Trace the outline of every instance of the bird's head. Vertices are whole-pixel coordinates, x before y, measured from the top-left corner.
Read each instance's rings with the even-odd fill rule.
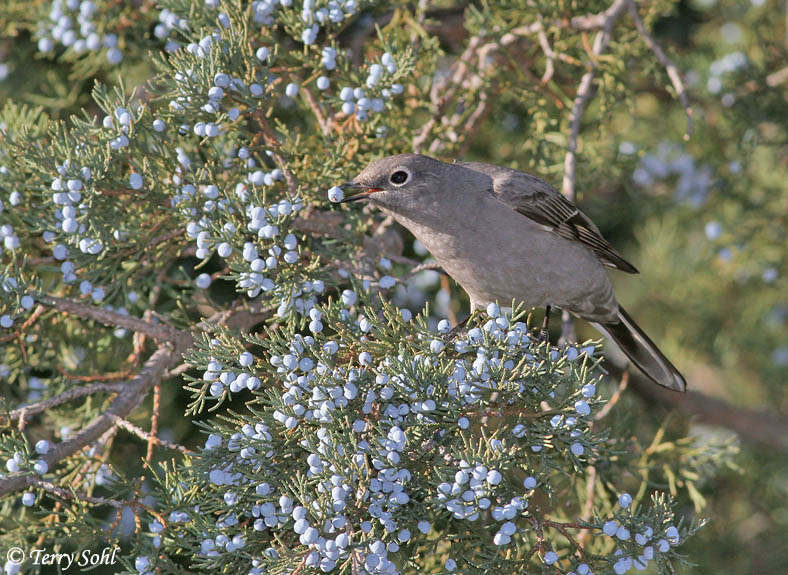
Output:
[[[403,154],[386,157],[372,162],[353,180],[341,186],[344,190],[360,190],[356,194],[346,198],[344,202],[368,201],[378,207],[397,215],[407,215],[427,209],[431,205],[439,206],[444,202],[451,200],[451,196],[465,189],[484,189],[489,186],[489,178],[481,174],[457,165],[448,164],[429,157],[417,154]]]

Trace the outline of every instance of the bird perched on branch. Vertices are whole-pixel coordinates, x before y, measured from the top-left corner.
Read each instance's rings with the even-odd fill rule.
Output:
[[[654,382],[672,390],[684,391],[687,383],[681,374],[617,302],[605,266],[629,273],[638,273],[602,236],[595,224],[573,204],[543,180],[521,171],[484,163],[465,162],[449,164],[423,155],[404,154],[384,158],[370,164],[352,181],[341,187],[360,191],[343,202],[366,201],[390,215],[415,235],[443,268],[469,294],[472,312],[494,302],[521,301],[531,307],[546,306],[548,319],[550,306],[558,307],[588,321],[615,341],[631,361]]]

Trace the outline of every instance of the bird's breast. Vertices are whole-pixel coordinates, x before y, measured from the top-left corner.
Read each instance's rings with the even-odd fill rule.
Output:
[[[476,308],[492,301],[509,302],[515,299],[533,307],[551,304],[571,310],[585,304],[589,297],[600,300],[594,303],[613,309],[616,304],[606,272],[595,255],[583,246],[565,239],[492,198],[479,197],[473,201],[444,206],[438,216],[433,209],[427,217],[411,217],[391,214],[415,235],[443,268],[469,295]]]

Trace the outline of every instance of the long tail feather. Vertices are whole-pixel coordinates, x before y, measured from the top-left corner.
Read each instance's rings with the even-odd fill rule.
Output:
[[[677,369],[657,347],[621,306],[619,306],[617,322],[604,324],[596,324],[597,328],[614,340],[629,359],[647,376],[656,383],[671,390],[682,392],[686,391],[686,381]]]

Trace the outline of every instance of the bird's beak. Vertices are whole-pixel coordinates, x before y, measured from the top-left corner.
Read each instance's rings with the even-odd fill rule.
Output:
[[[375,188],[353,182],[346,182],[339,186],[342,190],[362,190],[362,191],[352,196],[346,198],[340,203],[348,203],[368,199],[368,196],[373,193],[381,190],[381,188]]]

